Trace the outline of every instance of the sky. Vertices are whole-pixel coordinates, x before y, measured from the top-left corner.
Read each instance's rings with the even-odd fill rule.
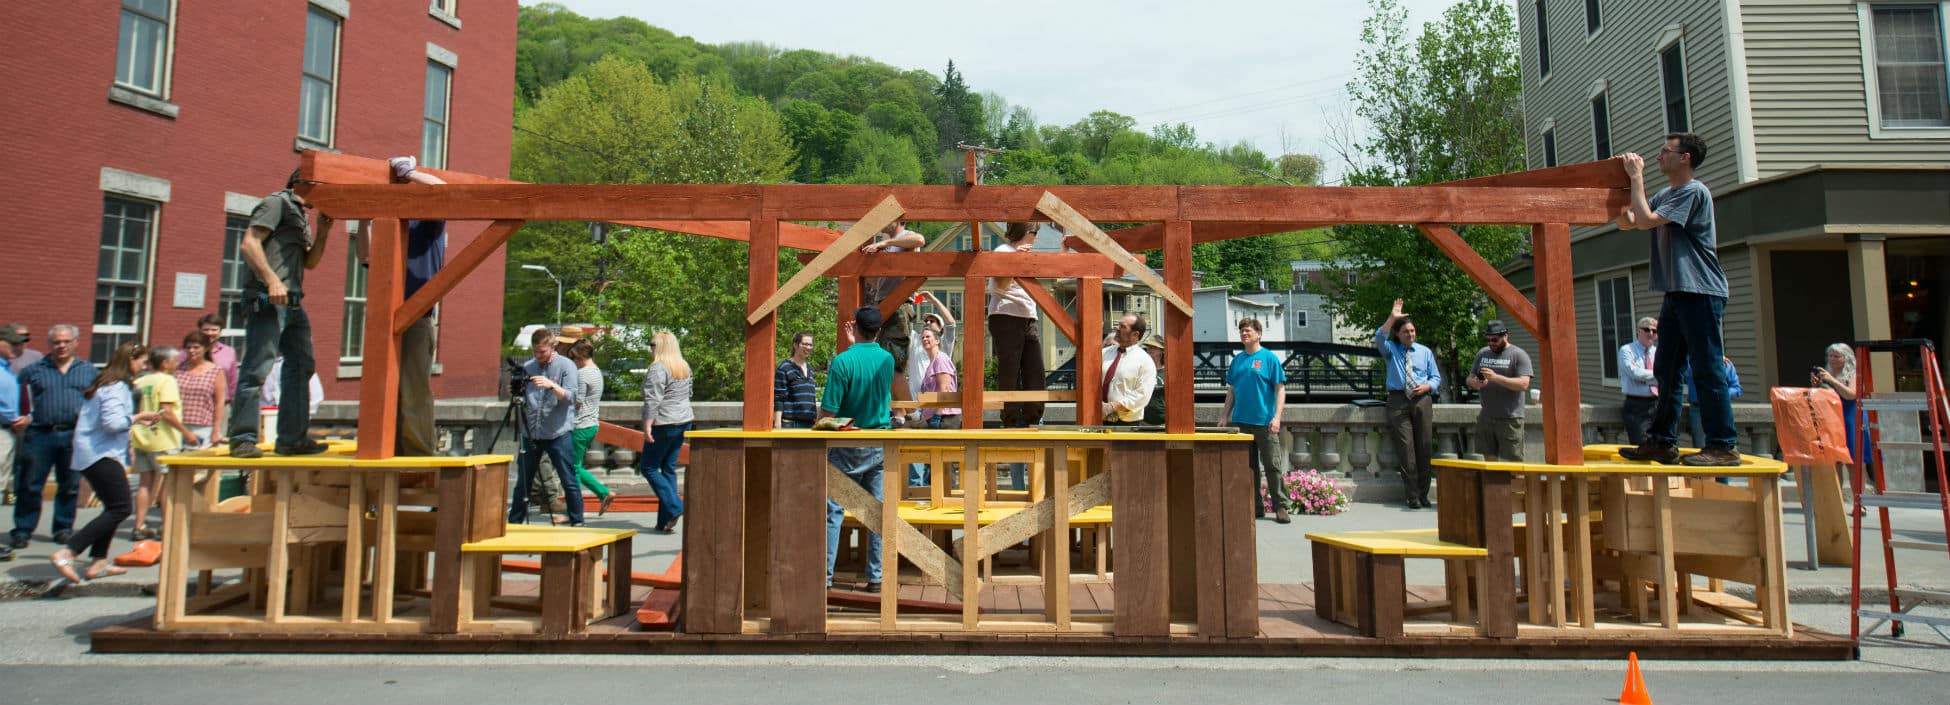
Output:
[[[1271,157],[1290,152],[1319,154],[1328,176],[1341,173],[1327,126],[1351,113],[1344,94],[1360,44],[1361,21],[1370,14],[1365,0],[1073,0],[957,2],[862,0],[843,2],[788,2],[777,0],[551,0],[589,17],[633,16],[655,26],[711,44],[751,40],[781,47],[865,56],[902,69],[923,69],[939,74],[951,58],[973,90],[998,93],[1012,106],[1028,106],[1042,124],[1070,124],[1097,110],[1111,110],[1137,119],[1141,130],[1159,124],[1185,122],[1196,128],[1201,140],[1226,144],[1247,141]],[[1412,28],[1434,19],[1455,0],[1405,0]]]

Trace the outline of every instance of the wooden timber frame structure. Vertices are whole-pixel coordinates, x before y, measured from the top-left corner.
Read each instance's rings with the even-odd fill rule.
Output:
[[[1476,282],[1503,311],[1538,340],[1546,464],[1583,464],[1570,226],[1609,223],[1627,202],[1626,177],[1617,159],[1426,186],[1396,187],[976,186],[973,154],[964,185],[535,185],[435,169],[448,185],[392,184],[384,160],[306,151],[299,191],[318,209],[336,218],[372,220],[359,457],[389,458],[395,445],[400,335],[530,220],[596,221],[749,242],[743,433],[771,432],[771,376],[778,362],[777,307],[822,275],[839,279],[840,325],[860,304],[861,277],[899,277],[905,282],[879,305],[888,314],[931,277],[962,277],[967,305],[982,301],[989,277],[1010,277],[1022,283],[1060,333],[1076,344],[1079,372],[1101,368],[1102,280],[1129,274],[1164,299],[1165,381],[1167,434],[1193,434],[1192,246],[1197,243],[1342,224],[1413,225]],[[766,571],[767,552],[748,544],[718,555],[707,532],[739,535],[745,528],[733,508],[721,522],[700,516],[686,531],[687,632],[739,634],[743,609],[773,603],[772,632],[818,633],[825,625],[811,621],[818,598],[783,593],[776,574],[770,586],[740,582],[738,571]],[[862,254],[859,248],[895,219],[946,222],[1053,221],[1069,233],[1059,253],[917,252]],[[404,297],[404,222],[408,219],[493,221],[411,297]],[[1457,234],[1454,226],[1528,225],[1537,280],[1535,302],[1525,297]],[[768,441],[760,441],[738,453],[746,472],[724,496],[749,513],[763,503],[822,495],[814,485],[780,492],[780,479],[750,474],[775,459]],[[1218,581],[1225,607],[1199,602],[1199,634],[1250,638],[1257,609],[1254,593],[1200,570],[1197,579]],[[962,374],[979,379],[984,365],[985,316],[964,315]],[[1116,635],[1164,636],[1170,633],[1163,610],[1126,620],[1126,600],[1119,599]],[[985,392],[978,385],[962,390],[963,430],[981,429],[983,399],[1029,401],[1033,395]],[[1079,283],[1074,317],[1036,280],[1074,277]],[[1185,444],[1156,454],[1156,479],[1164,480],[1166,464],[1190,474],[1195,453]],[[816,253],[789,281],[780,284],[780,253],[787,248]],[[1100,375],[1079,373],[1075,399],[1100,399]],[[619,445],[641,444],[641,434],[606,426],[601,441]],[[1087,401],[1076,408],[1079,425],[1101,424],[1101,407]],[[812,549],[812,541],[773,525],[770,538]],[[777,460],[817,464],[818,453],[780,450]],[[1141,252],[1162,249],[1162,273],[1145,266]],[[806,574],[789,581],[817,595],[817,578]],[[1159,562],[1144,575],[1163,589],[1164,569]],[[1208,630],[1205,609],[1214,609],[1225,629]],[[802,223],[853,222],[844,232]],[[692,492],[712,492],[712,481],[694,477]],[[1095,223],[1139,224],[1105,233]],[[1250,568],[1250,518],[1243,523]],[[816,470],[804,482],[829,485]],[[1233,582],[1256,584],[1253,570]],[[1189,569],[1169,580],[1193,580]],[[783,621],[777,608],[795,610]]]

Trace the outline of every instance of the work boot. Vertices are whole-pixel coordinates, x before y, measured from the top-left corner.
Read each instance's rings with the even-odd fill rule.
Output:
[[[229,454],[231,458],[248,459],[260,458],[264,452],[253,441],[238,441],[231,444]]]
[[[328,445],[309,438],[305,438],[290,446],[281,446],[276,449],[277,454],[289,456],[319,454],[329,449]]]
[[[1619,451],[1620,456],[1628,460],[1639,461],[1649,461],[1667,465],[1678,464],[1679,454],[1676,446],[1669,442],[1663,443],[1648,439],[1636,447],[1622,448]]]
[[[1291,524],[1291,519],[1288,510],[1284,505],[1276,507],[1275,520],[1277,524]]]
[[[1687,454],[1679,459],[1679,464],[1696,467],[1736,467],[1742,464],[1739,454],[1730,449],[1722,448],[1707,448],[1697,453]]]

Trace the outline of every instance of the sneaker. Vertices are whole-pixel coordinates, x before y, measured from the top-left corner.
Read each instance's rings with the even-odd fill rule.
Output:
[[[292,446],[280,446],[274,451],[280,455],[291,456],[316,454],[328,451],[329,445],[307,438]]]
[[[610,507],[614,499],[614,493],[602,495],[599,499],[599,506],[597,515],[600,517],[604,515]]]
[[[243,459],[252,459],[261,457],[263,452],[254,442],[242,441],[231,443],[229,454],[230,457]]]
[[[8,545],[10,549],[25,549],[29,547],[30,537],[24,534],[15,533],[10,535],[9,541]]]
[[[13,560],[14,556],[12,549],[7,547],[0,546],[0,562],[5,562]]]
[[[871,594],[878,594],[882,592],[882,582],[868,582],[863,589],[863,592]]]
[[[1730,449],[1720,448],[1709,448],[1697,453],[1688,454],[1679,459],[1679,463],[1686,466],[1703,467],[1736,467],[1742,464],[1739,454]]]
[[[1670,443],[1660,443],[1655,441],[1647,440],[1638,446],[1619,449],[1620,456],[1628,460],[1637,461],[1649,461],[1667,465],[1678,464],[1679,456],[1676,446]]]
[[[62,545],[66,545],[72,538],[73,534],[73,530],[61,530],[53,533],[52,537],[52,543]]]

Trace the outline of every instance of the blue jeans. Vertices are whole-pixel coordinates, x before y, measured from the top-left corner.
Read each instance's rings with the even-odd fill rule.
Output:
[[[877,500],[883,499],[882,480],[884,453],[881,447],[843,447],[828,449],[828,461],[871,494]],[[827,548],[826,585],[831,587],[844,512],[841,506],[829,499],[827,503]],[[879,583],[882,579],[881,553],[882,537],[873,531],[878,527],[868,527],[867,578],[869,583]]]
[[[264,292],[252,289],[245,292],[243,301],[246,312],[245,336],[234,399],[241,401],[232,409],[228,434],[233,445],[258,442],[261,416],[256,412],[256,402],[275,358],[281,355],[284,359],[280,378],[278,426],[278,447],[289,447],[308,438],[310,407],[310,380],[315,370],[311,326],[298,292],[290,293],[287,306],[273,305]]]
[[[684,511],[684,504],[678,492],[676,482],[676,464],[684,439],[684,434],[692,427],[691,423],[653,426],[641,454],[639,471],[650,485],[659,501],[657,527],[670,527]]]
[[[583,499],[580,485],[574,474],[575,466],[571,458],[573,451],[573,434],[563,434],[551,439],[525,439],[517,460],[517,483],[508,514],[508,522],[514,524],[526,523],[529,491],[539,467],[541,456],[547,454],[563,490],[566,505],[566,513],[571,525],[580,526],[584,524]]]
[[[1694,373],[1693,380],[1700,399],[1699,405],[1704,435],[1703,449],[1735,450],[1737,438],[1724,372],[1721,320],[1726,298],[1686,292],[1668,292],[1664,297],[1659,318],[1659,350],[1654,362],[1654,373],[1660,388],[1668,391],[1657,398],[1647,435],[1648,442],[1675,446],[1682,401],[1682,371],[1689,362]]]
[[[908,469],[908,486],[912,487],[929,486],[931,477],[931,472],[927,463],[910,463]],[[926,419],[925,426],[930,429],[940,429],[944,428],[955,429],[960,428],[960,414],[951,415],[936,415]]]
[[[12,536],[29,537],[38,525],[43,503],[42,492],[50,472],[57,479],[57,486],[51,532],[72,530],[76,517],[81,476],[79,472],[70,468],[72,461],[73,432],[30,428],[20,450],[14,489],[16,496]]]

